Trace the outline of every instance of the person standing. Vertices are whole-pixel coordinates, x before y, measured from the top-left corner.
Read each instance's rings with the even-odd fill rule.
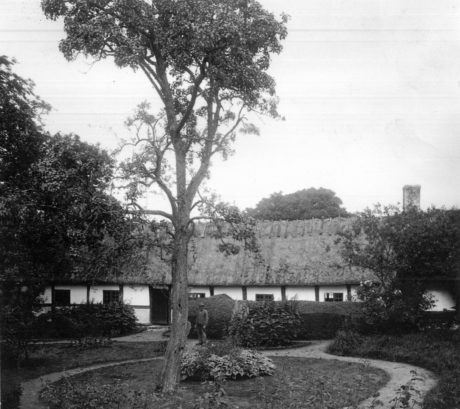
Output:
[[[196,321],[196,327],[198,335],[198,341],[199,339],[198,345],[202,345],[206,343],[206,325],[207,327],[209,317],[208,312],[204,307],[204,303],[201,302],[199,305],[199,310]]]

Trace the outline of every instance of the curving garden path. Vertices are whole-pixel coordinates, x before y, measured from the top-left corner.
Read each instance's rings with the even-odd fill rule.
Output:
[[[364,363],[383,370],[389,374],[390,380],[379,392],[378,397],[372,397],[364,401],[359,405],[359,409],[394,409],[402,407],[395,403],[394,399],[401,390],[401,386],[409,385],[417,392],[413,393],[408,407],[416,409],[420,408],[422,400],[428,391],[436,385],[436,379],[433,373],[422,368],[402,363],[368,359],[338,356],[329,354],[325,352],[331,341],[316,341],[308,346],[299,348],[262,352],[267,356],[283,356],[307,358],[315,358],[331,360],[337,360],[358,363]],[[20,409],[43,409],[47,408],[38,399],[39,393],[45,383],[57,381],[65,376],[71,376],[100,368],[121,365],[130,363],[151,361],[162,357],[130,360],[110,363],[104,363],[82,368],[77,368],[62,372],[52,373],[33,380],[28,381],[21,384],[23,391],[20,402]],[[136,336],[132,341],[128,338],[122,341],[128,342],[144,341],[148,334],[143,337]],[[196,341],[188,344],[193,345]]]
[[[415,366],[403,363],[361,358],[332,355],[325,352],[332,341],[317,341],[308,346],[297,349],[282,350],[276,351],[264,351],[264,355],[277,356],[284,356],[308,358],[314,358],[343,361],[357,363],[363,363],[383,370],[388,373],[390,379],[386,385],[378,391],[378,397],[372,397],[360,403],[359,408],[362,409],[394,409],[405,407],[417,409],[421,407],[421,403],[427,392],[435,386],[437,382],[435,375],[431,372],[425,369]],[[412,392],[408,406],[403,406],[394,401],[395,397],[402,390],[401,387],[405,388],[410,387]]]

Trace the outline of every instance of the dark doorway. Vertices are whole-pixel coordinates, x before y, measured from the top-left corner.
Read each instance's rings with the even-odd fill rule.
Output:
[[[150,299],[151,311],[150,316],[152,324],[169,324],[169,290],[166,288],[161,289],[155,288],[150,287]]]

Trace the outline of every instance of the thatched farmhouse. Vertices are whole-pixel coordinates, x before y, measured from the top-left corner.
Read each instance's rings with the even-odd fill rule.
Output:
[[[252,252],[241,251],[235,255],[227,256],[218,251],[218,242],[212,233],[212,225],[198,225],[190,246],[189,292],[191,298],[206,297],[221,294],[226,294],[236,300],[287,300],[292,299],[322,302],[347,302],[355,300],[356,290],[361,281],[374,279],[373,273],[346,264],[340,256],[340,247],[335,243],[340,231],[347,228],[352,222],[351,217],[322,220],[259,222],[256,229],[261,251],[258,257]],[[111,282],[63,284],[58,282],[46,288],[44,296],[46,307],[93,302],[110,302],[114,300],[121,300],[132,305],[140,323],[169,323],[170,266],[155,257],[149,263],[146,273],[139,277],[119,277]],[[432,282],[429,289],[436,299],[435,310],[451,309],[456,303],[448,283]]]

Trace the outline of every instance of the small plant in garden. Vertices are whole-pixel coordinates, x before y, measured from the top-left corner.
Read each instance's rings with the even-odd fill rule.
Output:
[[[281,304],[273,302],[266,303],[257,303],[243,309],[233,317],[230,325],[229,332],[235,343],[244,347],[267,347],[289,345],[295,338],[300,322],[299,316],[295,309],[295,304],[288,302]]]
[[[203,395],[198,397],[194,406],[193,409],[208,409],[225,408],[230,406],[226,397],[226,393],[223,387],[224,380],[208,381],[207,384],[211,386],[212,390],[203,394]]]
[[[275,367],[271,360],[255,351],[241,349],[234,347],[230,347],[227,349],[220,347],[211,346],[210,348],[201,348],[197,350],[187,351],[182,355],[181,370],[181,379],[217,380],[246,378],[250,378],[260,376],[273,375]]]

